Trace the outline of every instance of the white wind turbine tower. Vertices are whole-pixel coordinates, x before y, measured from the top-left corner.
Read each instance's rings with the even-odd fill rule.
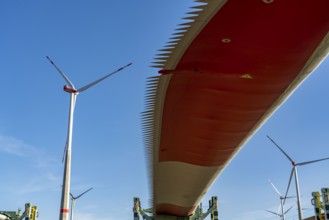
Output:
[[[76,102],[76,98],[79,93],[84,91],[104,80],[114,74],[118,72],[131,65],[130,63],[112,72],[97,80],[78,89],[75,88],[73,84],[69,79],[55,64],[47,55],[46,57],[64,79],[68,85],[64,85],[64,91],[70,93],[70,105],[69,110],[68,127],[66,145],[64,154],[65,156],[64,172],[63,179],[63,183],[61,199],[60,214],[59,220],[68,220],[69,208],[70,187],[71,169],[71,160],[72,138],[73,120],[75,104]]]
[[[71,199],[71,208],[70,215],[71,213],[70,217],[70,220],[73,220],[73,214],[75,205],[75,201],[88,192],[94,188],[91,188],[85,191],[79,195],[75,197],[74,197],[72,193],[70,193]]]
[[[269,181],[272,186],[277,194],[279,195],[280,201],[280,206],[277,212],[276,213],[271,211],[267,210],[266,211],[276,215],[280,217],[282,219],[280,220],[285,220],[285,214],[290,211],[293,206],[292,206],[288,209],[285,211],[284,210],[284,204],[286,199],[289,198],[293,198],[291,197],[283,196],[274,185],[271,181]],[[279,214],[279,209],[281,209],[281,214]]]
[[[295,183],[297,198],[298,212],[299,220],[301,220],[303,219],[302,212],[302,207],[301,202],[299,185],[298,178],[297,170],[297,166],[301,166],[329,159],[329,157],[316,160],[309,161],[297,163],[279,146],[276,142],[267,135],[267,138],[284,154],[291,163],[293,167],[291,173],[287,189],[285,196],[286,197],[288,193],[293,175],[295,178]]]

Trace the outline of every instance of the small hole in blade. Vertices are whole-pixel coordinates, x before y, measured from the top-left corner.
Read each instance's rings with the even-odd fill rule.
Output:
[[[224,38],[220,41],[222,41],[222,43],[230,43],[231,41],[232,40],[228,38]]]

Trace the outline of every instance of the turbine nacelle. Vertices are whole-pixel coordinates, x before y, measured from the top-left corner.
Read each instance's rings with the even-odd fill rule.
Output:
[[[72,94],[78,94],[78,91],[77,90],[66,85],[64,85],[64,88],[63,88],[65,92],[72,93],[70,94],[74,93]]]

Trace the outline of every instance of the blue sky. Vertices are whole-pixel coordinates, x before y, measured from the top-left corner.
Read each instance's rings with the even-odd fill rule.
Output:
[[[72,153],[72,193],[76,195],[91,187],[95,188],[77,201],[75,215],[78,220],[132,219],[132,201],[134,196],[140,197],[144,208],[148,208],[150,198],[148,174],[142,139],[140,114],[143,110],[146,78],[157,74],[157,69],[149,67],[154,56],[165,44],[185,14],[194,3],[190,0],[92,1],[28,1],[9,0],[0,2],[0,26],[2,30],[0,45],[0,99],[2,103],[0,110],[0,151],[1,165],[0,210],[18,210],[28,201],[38,206],[41,220],[58,219],[63,166],[61,161],[66,138],[69,95],[62,90],[64,81],[48,62],[44,56],[50,56],[78,88],[132,61],[132,66],[78,96],[75,114]],[[327,58],[314,73],[297,90],[250,140],[212,186],[204,199],[204,205],[213,194],[219,197],[219,214],[221,219],[241,220],[276,219],[264,209],[276,211],[280,200],[268,182],[269,178],[283,194],[285,190],[292,166],[266,137],[267,133],[298,162],[328,157],[329,129],[329,107],[328,102],[329,62]],[[299,168],[299,175],[303,206],[311,209],[311,191],[318,191],[323,187],[329,187],[328,161]],[[297,219],[296,205],[287,215],[287,219]],[[305,216],[312,215],[313,209],[303,211]],[[292,186],[291,194],[296,195]],[[291,200],[288,205],[296,202]]]

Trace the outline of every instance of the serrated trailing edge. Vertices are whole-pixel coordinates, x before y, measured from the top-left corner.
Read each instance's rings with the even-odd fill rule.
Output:
[[[155,61],[152,63],[151,67],[164,69],[169,70],[174,70],[185,51],[194,39],[209,21],[216,13],[226,2],[228,0],[195,0],[193,1],[199,5],[189,7],[192,11],[186,13],[187,17],[182,18],[189,21],[183,23],[175,30],[174,37],[170,38],[171,39],[166,45],[164,49],[159,50],[160,54],[156,55]],[[165,57],[163,57],[162,52],[165,52]],[[160,59],[163,62],[159,62]]]
[[[149,77],[146,83],[147,86],[145,92],[145,110],[141,114],[141,118],[143,141],[145,148],[144,152],[146,156],[147,161],[147,168],[149,171],[149,178],[151,191],[153,194],[153,198],[152,202],[155,201],[155,195],[153,187],[156,173],[152,171],[156,170],[159,141],[159,134],[161,131],[161,121],[162,116],[163,104],[165,98],[165,94],[168,85],[171,78],[170,74],[168,75],[161,75]],[[151,204],[152,207],[155,207],[154,204]]]
[[[145,99],[145,111],[141,113],[143,141],[144,145],[144,150],[146,157],[147,164],[147,168],[149,171],[149,179],[150,183],[149,185],[151,188],[151,192],[153,192],[153,168],[154,170],[153,164],[154,150],[153,146],[154,142],[155,120],[155,106],[158,87],[160,76],[152,76],[154,77],[149,77],[146,83]]]

